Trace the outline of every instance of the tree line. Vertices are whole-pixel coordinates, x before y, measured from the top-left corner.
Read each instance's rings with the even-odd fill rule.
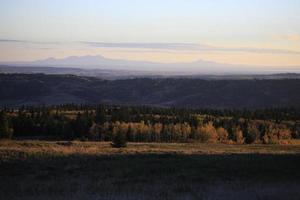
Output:
[[[96,105],[87,105],[66,104],[62,105],[52,106],[30,107],[22,106],[18,108],[3,108],[0,112],[0,138],[35,138],[73,140],[75,139],[99,141],[111,141],[114,137],[122,135],[127,141],[136,142],[208,142],[237,143],[241,144],[245,143],[249,144],[254,143],[277,143],[281,140],[298,139],[300,134],[300,119],[299,109],[295,108],[279,108],[260,110],[241,110],[187,109],[166,108],[143,106]]]

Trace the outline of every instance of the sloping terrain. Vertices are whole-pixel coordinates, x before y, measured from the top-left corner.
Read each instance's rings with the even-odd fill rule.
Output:
[[[255,108],[285,106],[300,106],[300,80],[294,79],[270,80],[210,80],[178,78],[154,79],[147,78],[116,80],[111,81],[90,77],[82,77],[71,75],[55,75],[33,74],[0,74],[0,105],[18,106],[19,105],[33,105],[71,103],[103,103],[145,105],[168,106],[191,107],[233,108]]]
[[[249,200],[274,199],[278,200],[285,199],[298,200],[300,193],[299,186],[300,168],[299,145],[248,145],[202,144],[197,143],[187,144],[129,143],[127,148],[116,149],[111,147],[109,143],[91,142],[2,141],[0,142],[0,199],[16,200],[21,199],[57,199],[61,200],[72,199],[92,199],[137,200],[141,199],[152,200],[164,200],[169,199],[176,200],[217,199],[234,200],[245,199]]]

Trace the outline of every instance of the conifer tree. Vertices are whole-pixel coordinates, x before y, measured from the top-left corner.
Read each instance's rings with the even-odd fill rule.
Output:
[[[119,130],[115,130],[119,128],[115,127],[114,130],[115,134],[114,132],[112,143],[111,142],[112,147],[119,148],[126,147],[127,145],[126,136],[127,135],[122,132],[124,131]]]
[[[5,138],[10,139],[12,136],[12,130],[10,129],[8,120],[5,112],[1,111],[0,114],[0,138]]]

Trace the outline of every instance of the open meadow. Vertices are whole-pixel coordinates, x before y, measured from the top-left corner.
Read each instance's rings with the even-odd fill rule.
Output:
[[[0,141],[0,199],[287,199],[300,199],[300,145],[298,141],[285,145],[265,145],[259,144],[243,145],[188,143],[128,143],[127,148],[112,148],[108,142],[86,142],[74,141],[70,142],[58,141],[5,141]]]

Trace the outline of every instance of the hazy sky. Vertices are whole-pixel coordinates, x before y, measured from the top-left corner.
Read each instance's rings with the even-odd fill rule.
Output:
[[[165,62],[191,62],[199,59],[226,63],[233,63],[261,65],[276,65],[280,66],[289,65],[300,66],[300,0],[0,0],[0,61],[33,60],[51,57],[59,58],[77,55],[101,55],[111,58],[116,58]]]

